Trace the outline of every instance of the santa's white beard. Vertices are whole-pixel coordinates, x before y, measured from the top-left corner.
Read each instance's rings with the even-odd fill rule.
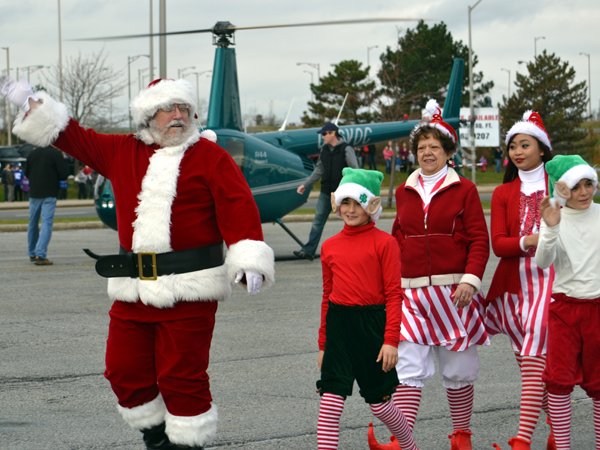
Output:
[[[194,127],[189,124],[187,124],[182,120],[174,120],[165,127],[162,128],[158,126],[155,120],[151,120],[149,124],[148,130],[154,140],[154,142],[163,148],[177,146],[183,144],[195,131]],[[181,127],[175,127],[173,128],[176,132],[175,134],[171,134],[170,129],[175,125],[181,125]]]

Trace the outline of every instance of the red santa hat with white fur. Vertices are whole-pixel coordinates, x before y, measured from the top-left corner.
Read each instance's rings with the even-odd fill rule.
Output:
[[[423,121],[417,125],[411,134],[411,141],[412,141],[416,132],[423,127],[432,127],[437,129],[457,143],[457,136],[454,128],[443,120],[442,116],[442,112],[437,101],[434,99],[430,99],[426,105],[426,111],[430,114],[431,118],[429,121]]]
[[[514,135],[519,134],[524,134],[532,136],[536,138],[551,150],[552,150],[551,141],[550,137],[544,126],[542,119],[538,113],[531,110],[529,110],[524,113],[522,120],[514,124],[506,135],[505,143],[508,144]]]

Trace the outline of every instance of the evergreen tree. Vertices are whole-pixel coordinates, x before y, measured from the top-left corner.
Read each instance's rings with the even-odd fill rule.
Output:
[[[575,128],[582,122],[586,111],[587,89],[585,81],[574,85],[575,69],[554,54],[548,54],[545,49],[534,61],[527,64],[528,76],[518,73],[515,82],[517,89],[510,98],[503,97],[503,102],[500,106],[501,132],[505,134],[516,121],[521,120],[524,112],[528,110],[533,110],[539,113],[550,136],[553,148],[560,151],[573,151],[576,142],[580,140],[585,136]]]
[[[325,122],[332,121],[337,117],[346,94],[349,94],[340,118],[339,125],[366,123],[373,121],[373,116],[369,110],[376,93],[376,83],[368,79],[369,67],[362,69],[362,63],[355,60],[346,60],[334,65],[334,71],[321,78],[318,85],[311,84],[310,88],[315,97],[315,102],[309,102],[309,112],[305,111],[302,120],[305,127],[313,127],[322,126]]]
[[[396,49],[388,47],[381,57],[382,66],[378,75],[382,88],[380,92],[384,100],[380,101],[381,119],[387,121],[401,120],[404,113],[420,118],[421,112],[429,98],[435,98],[441,106],[444,102],[455,58],[463,58],[466,62],[463,81],[463,107],[469,104],[468,53],[468,48],[460,41],[454,41],[444,22],[429,27],[421,20],[415,29],[408,29],[404,36],[400,37]],[[483,72],[474,72],[473,76],[475,100],[475,104],[479,106],[484,104],[486,95],[494,85],[493,81],[483,83]],[[473,54],[473,65],[476,66],[478,61],[477,56]]]

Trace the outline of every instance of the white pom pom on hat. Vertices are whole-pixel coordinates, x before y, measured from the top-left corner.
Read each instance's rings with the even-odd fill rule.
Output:
[[[442,119],[442,112],[437,101],[434,99],[429,99],[427,103],[425,108],[427,112],[431,115],[431,120],[428,122],[424,122],[417,125],[413,133],[419,129],[423,127],[432,127],[436,128],[444,134],[452,139],[455,144],[458,139],[454,128],[447,123]]]
[[[526,134],[536,138],[551,150],[552,150],[551,140],[549,135],[545,128],[541,117],[536,111],[528,110],[523,115],[522,120],[515,123],[506,135],[505,143],[508,144],[514,135],[519,134]]]
[[[201,137],[215,143],[217,142],[217,136],[215,132],[211,130],[207,129],[204,129],[200,134]]]

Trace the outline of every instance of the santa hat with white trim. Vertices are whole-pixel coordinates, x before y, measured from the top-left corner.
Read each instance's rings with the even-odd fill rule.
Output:
[[[428,127],[432,127],[437,129],[447,136],[451,138],[456,145],[457,141],[457,136],[453,127],[444,121],[441,114],[442,112],[437,101],[434,99],[430,99],[426,105],[426,111],[431,115],[431,119],[428,121],[424,121],[415,126],[414,130],[411,133],[410,140],[413,141],[416,134],[421,128]]]
[[[551,150],[552,150],[551,140],[549,135],[544,126],[542,119],[538,113],[534,111],[529,110],[524,113],[522,120],[513,125],[507,134],[505,142],[507,145],[513,136],[517,134],[526,134],[536,138]]]
[[[596,170],[584,161],[582,157],[578,155],[557,155],[545,164],[545,169],[548,174],[549,182],[549,195],[557,200],[561,206],[565,206],[567,198],[557,194],[555,188],[555,183],[560,182],[564,183],[569,190],[576,186],[582,179],[590,179],[594,186],[594,194],[596,193],[598,182],[598,175]]]
[[[374,171],[347,167],[342,170],[343,177],[336,191],[332,195],[331,201],[333,211],[338,217],[342,218],[339,208],[343,200],[347,198],[351,198],[358,202],[361,206],[369,215],[372,222],[377,221],[382,211],[380,195],[380,188],[383,178],[383,174],[378,171]]]

